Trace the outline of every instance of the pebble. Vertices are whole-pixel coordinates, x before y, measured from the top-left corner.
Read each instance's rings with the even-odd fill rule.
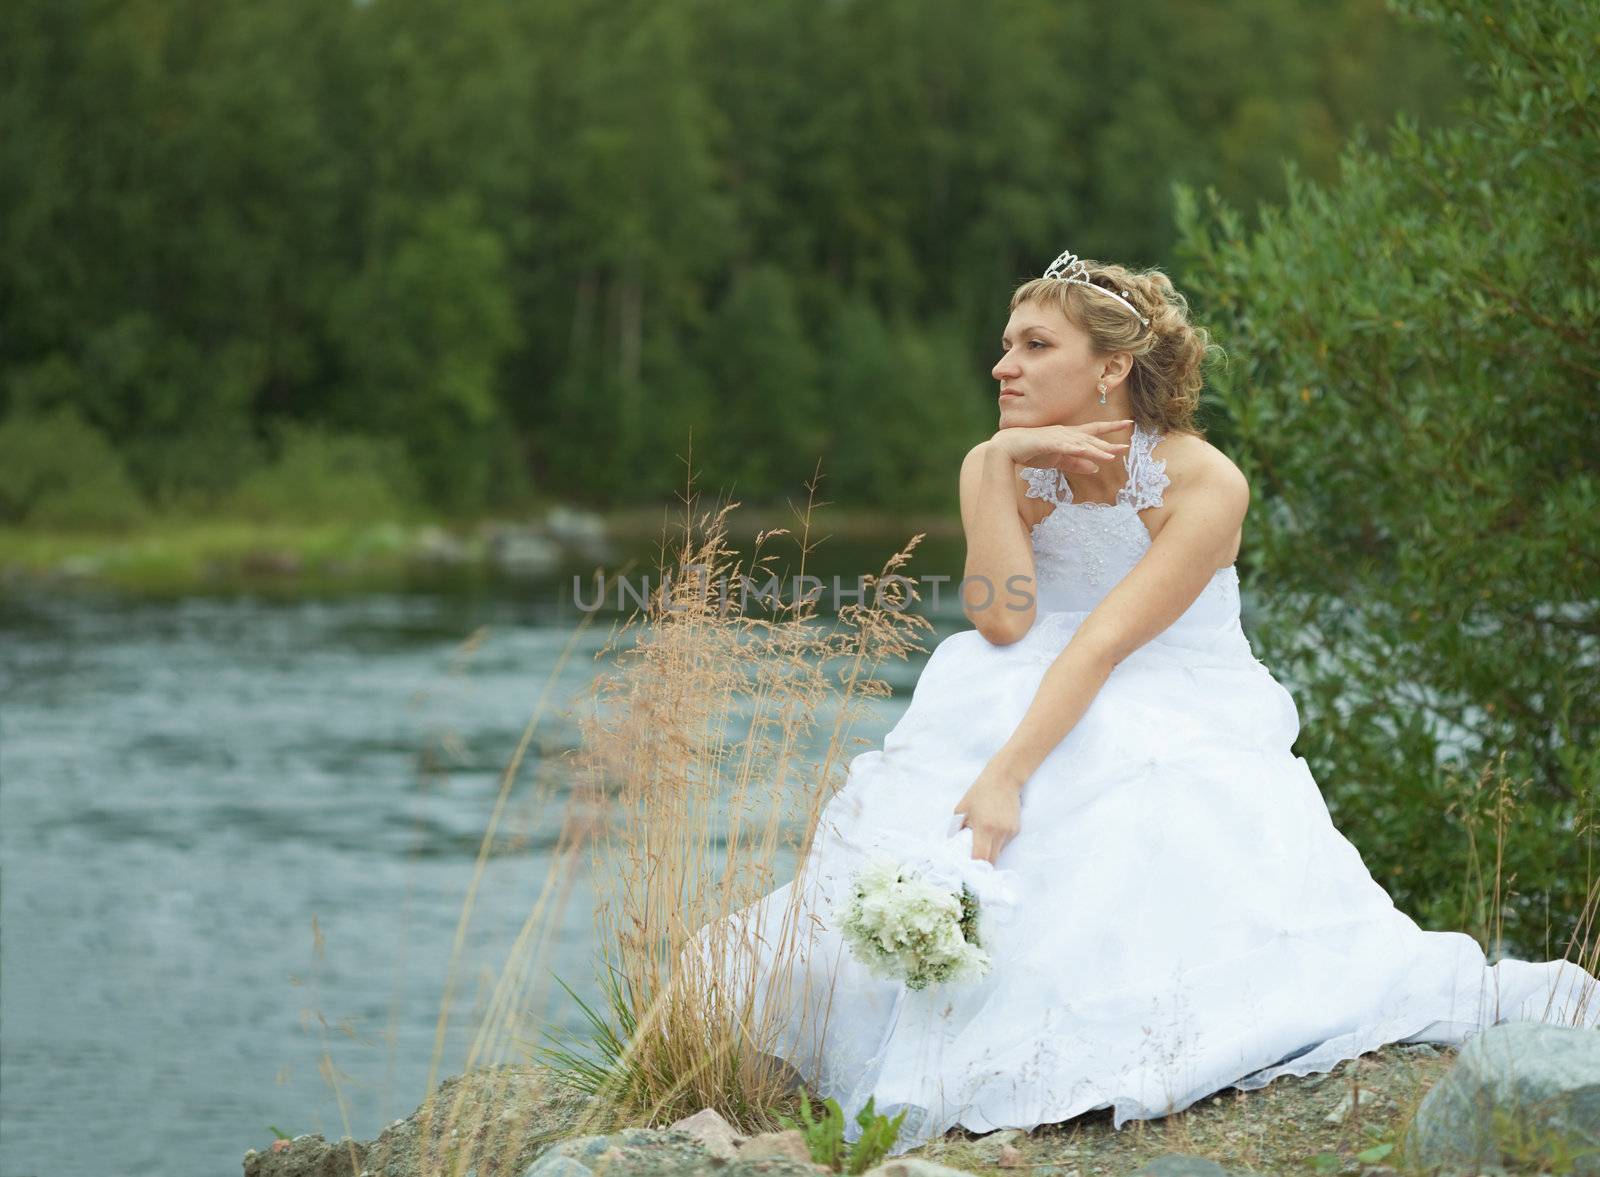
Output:
[[[1346,1093],[1332,1111],[1324,1116],[1324,1122],[1332,1124],[1338,1124],[1346,1118],[1356,1105],[1350,1094]],[[1369,1089],[1360,1089],[1359,1094],[1359,1104],[1364,1105],[1379,1101],[1383,1098],[1376,1092]]]

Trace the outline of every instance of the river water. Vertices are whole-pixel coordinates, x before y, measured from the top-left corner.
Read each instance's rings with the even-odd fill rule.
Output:
[[[371,1139],[425,1096],[457,924],[502,775],[546,685],[552,688],[530,758],[554,758],[576,738],[566,706],[583,695],[596,668],[591,657],[620,613],[600,611],[555,672],[582,618],[568,583],[507,582],[321,597],[249,592],[142,601],[97,591],[12,590],[0,603],[0,1175],[66,1177],[112,1172],[197,1177],[238,1172],[244,1149],[269,1147],[274,1130]],[[521,775],[503,828],[512,835],[489,859],[465,940],[437,1078],[460,1072],[489,987],[546,880],[563,810],[558,800],[529,805],[531,768]],[[599,1010],[592,886],[579,875],[544,964]],[[922,662],[886,666],[897,691],[854,730],[877,743],[904,708]],[[543,1016],[553,1031],[585,1026],[573,999],[552,982]],[[967,625],[947,595],[923,645]],[[921,570],[949,568],[952,551],[922,549]]]

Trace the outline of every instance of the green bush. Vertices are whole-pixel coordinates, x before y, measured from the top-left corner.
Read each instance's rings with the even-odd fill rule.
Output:
[[[1484,94],[1467,106],[1461,126],[1425,135],[1402,117],[1384,154],[1357,138],[1344,153],[1339,184],[1323,188],[1290,175],[1288,204],[1264,209],[1254,231],[1219,199],[1178,187],[1184,278],[1205,318],[1238,361],[1211,382],[1227,417],[1215,433],[1249,476],[1255,501],[1245,532],[1246,587],[1259,598],[1258,653],[1291,684],[1303,719],[1299,743],[1335,818],[1400,905],[1426,925],[1454,927],[1473,911],[1460,889],[1505,786],[1519,797],[1501,874],[1521,892],[1505,908],[1505,946],[1520,955],[1563,951],[1593,872],[1594,816],[1600,796],[1600,527],[1600,474],[1594,396],[1600,372],[1600,272],[1592,263],[1600,234],[1600,106],[1591,55],[1600,34],[1600,8],[1529,0],[1408,3],[1403,10],[1439,26]]]
[[[146,505],[130,479],[122,459],[103,434],[85,421],[75,408],[65,405],[46,411],[13,411],[0,425],[0,520],[29,526],[65,529],[122,530],[139,522],[147,513]]]
[[[379,520],[409,517],[414,511],[419,491],[408,467],[404,446],[396,440],[333,433],[292,422],[278,425],[275,460],[244,477],[225,505],[228,512],[259,521]]]

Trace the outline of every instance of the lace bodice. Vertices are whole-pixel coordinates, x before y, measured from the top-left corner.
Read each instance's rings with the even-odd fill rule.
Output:
[[[1163,436],[1160,432],[1148,433],[1135,422],[1128,453],[1123,461],[1128,477],[1118,492],[1115,503],[1107,504],[1087,502],[1075,505],[1081,508],[1110,509],[1127,504],[1137,511],[1162,504],[1162,493],[1170,483],[1165,473],[1165,459],[1155,459],[1152,452]],[[1073,503],[1070,488],[1063,473],[1053,468],[1022,467],[1022,472],[1029,485],[1027,496],[1039,498],[1061,505]]]
[[[1152,453],[1164,434],[1146,431],[1136,423],[1124,463],[1127,476],[1113,503],[1074,502],[1064,474],[1053,468],[1022,467],[1020,472],[1027,482],[1026,496],[1054,503],[1054,510],[1032,528],[1031,536],[1036,568],[1038,614],[1092,610],[1152,546],[1150,534],[1138,512],[1161,505],[1169,480],[1165,472],[1166,462]],[[1233,564],[1220,569],[1178,623],[1237,624],[1239,609],[1237,571]]]

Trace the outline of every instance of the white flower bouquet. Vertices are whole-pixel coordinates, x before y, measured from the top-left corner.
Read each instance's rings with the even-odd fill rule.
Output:
[[[996,872],[990,862],[971,859],[972,830],[964,829],[961,836],[936,847],[901,839],[902,853],[891,855],[877,854],[855,874],[839,929],[852,954],[875,975],[904,982],[908,989],[921,990],[932,984],[978,979],[987,975],[993,962],[980,935],[980,910],[986,911],[985,924],[993,923],[998,912],[987,910],[995,905],[1010,907],[1015,893],[1008,880],[1012,872]]]
[[[903,980],[909,989],[920,990],[928,985],[986,975],[992,962],[977,936],[977,904],[970,887],[963,885],[959,895],[924,880],[913,867],[880,858],[861,870],[854,879],[853,894],[840,930],[855,956],[877,976]]]

